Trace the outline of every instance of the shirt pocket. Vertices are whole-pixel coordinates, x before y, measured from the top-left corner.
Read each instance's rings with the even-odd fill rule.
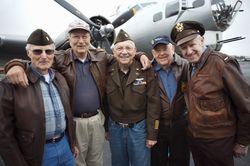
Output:
[[[223,126],[227,124],[225,123],[228,119],[228,114],[227,110],[225,106],[225,102],[223,97],[218,97],[218,98],[206,100],[200,100],[200,105],[202,117],[202,121],[209,125]]]
[[[131,91],[132,93],[128,98],[130,105],[131,106],[133,110],[140,110],[146,108],[147,97],[146,94],[146,86],[144,85],[134,85],[131,87]]]
[[[206,100],[200,100],[200,103],[199,101],[201,109],[205,111],[210,111],[215,112],[221,110],[223,108],[225,108],[225,102],[223,97],[218,97],[218,98]]]
[[[144,95],[146,91],[146,86],[144,85],[133,85],[132,87],[132,91],[140,95]]]

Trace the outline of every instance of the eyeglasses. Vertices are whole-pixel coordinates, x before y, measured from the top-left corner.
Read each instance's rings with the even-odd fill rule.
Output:
[[[51,55],[55,53],[53,52],[56,50],[52,49],[48,49],[44,50],[40,49],[33,49],[35,50],[31,50],[34,55],[41,55],[44,51],[47,55]]]

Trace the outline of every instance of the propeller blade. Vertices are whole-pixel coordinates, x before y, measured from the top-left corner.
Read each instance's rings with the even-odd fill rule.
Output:
[[[67,10],[73,14],[87,23],[93,26],[98,29],[100,29],[100,26],[96,24],[90,20],[78,10],[73,6],[64,0],[55,0],[55,1]]]
[[[73,6],[64,0],[55,0],[55,1],[67,10],[87,23],[91,26],[93,26],[92,30],[90,31],[93,33],[91,33],[94,40],[93,43],[94,44],[93,46],[99,47],[105,49],[107,53],[112,53],[111,46],[110,41],[109,43],[108,37],[111,36],[112,32],[114,32],[114,28],[112,24],[102,25],[100,21],[100,24],[97,24],[89,19]],[[68,43],[66,42],[62,43],[61,44],[59,47],[63,47],[61,48],[67,47]]]
[[[104,41],[101,41],[100,45],[102,46],[100,47],[105,49],[107,53],[112,54],[111,46],[107,38],[108,37],[104,37]]]
[[[112,24],[114,27],[115,28],[116,28],[123,24],[133,17],[135,15],[136,11],[136,9],[134,8],[132,8],[128,10],[115,19],[112,23]]]

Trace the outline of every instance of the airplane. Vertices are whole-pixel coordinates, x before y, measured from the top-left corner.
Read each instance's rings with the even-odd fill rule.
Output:
[[[169,35],[171,30],[175,23],[186,20],[191,20],[200,22],[205,25],[206,33],[206,44],[213,46],[216,50],[220,50],[222,45],[225,43],[244,39],[244,37],[236,37],[224,40],[222,38],[222,33],[227,30],[233,22],[237,14],[241,11],[242,1],[238,0],[233,4],[226,4],[224,0],[168,0],[162,1],[158,0],[146,1],[148,0],[134,1],[129,4],[118,7],[115,14],[108,19],[100,15],[94,16],[89,18],[65,0],[54,0],[53,9],[59,11],[57,14],[61,12],[68,12],[73,16],[86,22],[90,25],[92,37],[92,46],[104,48],[109,53],[111,53],[111,48],[116,36],[117,32],[121,29],[125,30],[135,42],[136,46],[139,51],[144,51],[150,55],[151,51],[151,41],[155,36],[164,34]],[[0,60],[5,62],[11,59],[16,58],[26,59],[25,46],[28,35],[6,34],[0,34]],[[54,39],[57,49],[66,49],[69,47],[66,30],[66,29]],[[28,20],[23,23],[19,21],[22,29],[30,28]],[[25,0],[14,3],[21,3],[14,6],[17,7],[27,1]],[[3,33],[2,29],[5,25],[4,24],[0,26],[0,33]],[[41,22],[44,21],[44,25],[47,20],[39,19],[37,20]],[[15,17],[18,17],[18,12],[15,12]],[[29,19],[28,15],[33,15],[27,12],[26,15]],[[6,1],[3,4],[11,4]],[[37,27],[32,27],[33,31]],[[35,13],[37,17],[39,13]],[[8,28],[13,28],[13,25]],[[26,12],[21,10],[19,12]],[[55,11],[52,15],[57,13]],[[3,13],[0,17],[3,17]],[[37,19],[33,19],[34,22]],[[50,26],[56,26],[56,22],[55,25]],[[67,23],[65,27],[69,24]]]

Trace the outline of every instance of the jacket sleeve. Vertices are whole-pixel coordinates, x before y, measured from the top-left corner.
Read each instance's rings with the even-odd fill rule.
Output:
[[[147,125],[148,137],[147,139],[153,140],[157,140],[158,131],[159,127],[160,109],[160,103],[159,88],[157,80],[155,77],[155,76],[153,68],[151,68],[147,70],[147,110]]]
[[[14,134],[15,131],[14,126],[15,121],[13,108],[14,104],[13,103],[13,98],[11,94],[11,88],[9,87],[4,85],[4,83],[0,82],[0,123],[1,121],[0,130],[0,154],[3,159],[6,166],[12,166],[16,165],[21,166],[28,166],[27,162],[25,161],[23,156],[19,148],[16,138]]]
[[[30,61],[19,59],[14,59],[10,61],[5,64],[4,69],[5,75],[12,67],[17,66],[21,66],[25,71],[26,67],[26,64]]]
[[[240,67],[237,61],[235,60],[230,60],[226,65],[223,71],[223,79],[225,86],[227,92],[228,92],[231,99],[235,108],[235,113],[237,117],[237,125],[236,142],[240,144],[246,145],[250,145],[250,93],[250,86],[246,79],[243,75],[241,71]]]

